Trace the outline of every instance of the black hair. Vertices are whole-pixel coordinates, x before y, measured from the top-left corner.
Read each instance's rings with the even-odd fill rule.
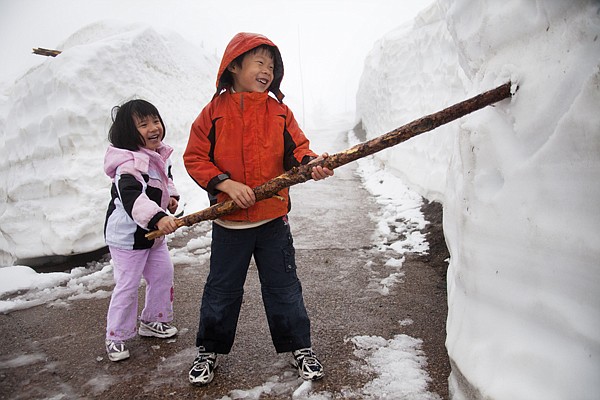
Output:
[[[111,111],[112,122],[108,135],[108,140],[114,147],[134,151],[138,151],[140,147],[145,147],[145,140],[138,130],[133,119],[134,114],[139,118],[150,116],[157,116],[163,127],[163,135],[161,141],[166,135],[166,127],[156,107],[147,101],[139,99],[133,99],[119,106],[115,106]]]
[[[266,44],[262,44],[249,50],[235,58],[229,65],[235,65],[241,67],[243,60],[247,55],[254,54],[261,51],[266,51],[271,57],[274,63],[273,82],[279,84],[283,76],[283,64],[277,49],[274,47]],[[231,86],[233,85],[233,77],[230,71],[226,68],[222,74],[220,81],[225,84]]]

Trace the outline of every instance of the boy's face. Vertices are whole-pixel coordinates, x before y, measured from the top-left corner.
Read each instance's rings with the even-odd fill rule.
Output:
[[[268,51],[260,48],[257,52],[245,54],[241,65],[230,65],[227,69],[231,72],[234,81],[233,88],[236,92],[263,92],[267,91],[274,77],[274,61]]]

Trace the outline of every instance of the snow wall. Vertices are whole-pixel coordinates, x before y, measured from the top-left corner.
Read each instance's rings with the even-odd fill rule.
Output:
[[[390,33],[377,42],[367,59],[357,96],[357,115],[371,138],[511,80],[519,89],[513,97],[376,155],[384,167],[399,175],[418,193],[444,204],[444,228],[451,257],[448,272],[448,295],[447,346],[453,370],[449,380],[452,399],[593,399],[600,393],[600,211],[600,67],[600,4],[596,1],[436,1],[413,21]]]
[[[186,42],[182,37],[172,32],[159,32],[145,24],[124,25],[116,22],[104,21],[82,28],[58,47],[64,51],[57,58],[50,58],[18,79],[1,105],[0,128],[4,130],[4,141],[0,146],[3,156],[0,160],[1,181],[0,186],[0,265],[11,265],[15,260],[84,253],[105,247],[102,233],[111,180],[103,174],[103,158],[108,144],[107,135],[111,122],[111,108],[133,98],[142,98],[154,103],[166,123],[166,143],[186,143],[192,121],[214,93],[214,73],[217,69],[218,59],[204,50]],[[182,163],[183,148],[177,147],[173,156],[175,181],[188,178]],[[207,197],[182,194],[182,198],[203,200]],[[201,209],[208,205],[206,201],[195,209]]]

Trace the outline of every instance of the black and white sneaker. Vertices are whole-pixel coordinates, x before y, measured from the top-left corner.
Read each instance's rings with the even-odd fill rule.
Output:
[[[130,356],[129,350],[126,348],[125,343],[107,339],[105,341],[105,345],[107,353],[109,360],[114,362],[123,360],[129,358]]]
[[[159,322],[148,322],[140,321],[140,324],[138,332],[140,336],[151,337],[164,338],[168,338],[176,335],[178,331],[177,328],[167,323]]]
[[[213,352],[206,352],[203,346],[198,348],[198,353],[189,372],[189,382],[198,386],[203,386],[208,384],[214,379],[214,372],[218,365],[217,358],[217,354]]]
[[[316,380],[321,379],[324,375],[324,370],[322,365],[318,359],[312,348],[303,348],[292,352],[293,358],[292,364],[298,369],[299,376],[306,380]]]

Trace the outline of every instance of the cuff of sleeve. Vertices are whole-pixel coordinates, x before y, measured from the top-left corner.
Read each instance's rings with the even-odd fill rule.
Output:
[[[215,187],[215,186],[224,181],[228,179],[230,179],[230,175],[227,173],[222,173],[214,177],[208,182],[207,189],[208,193],[215,195],[219,193],[219,192]]]
[[[161,211],[162,212],[159,212],[149,221],[148,226],[149,230],[156,230],[157,228],[157,226],[156,225],[158,221],[167,215],[166,213]]]
[[[317,158],[317,157],[310,156],[306,155],[308,156],[304,156],[301,161],[301,164],[304,165],[308,164],[309,162]]]

